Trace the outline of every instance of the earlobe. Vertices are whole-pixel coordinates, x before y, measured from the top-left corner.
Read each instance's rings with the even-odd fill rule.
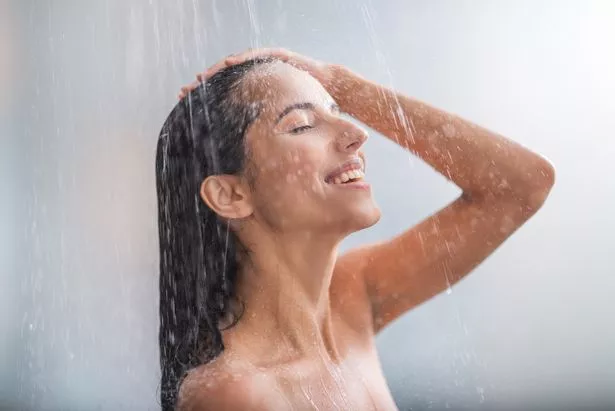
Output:
[[[247,217],[252,214],[252,208],[250,204],[248,193],[244,191],[239,177],[231,175],[214,175],[206,178],[202,183],[200,189],[200,196],[207,206],[220,216],[229,219],[238,219]]]

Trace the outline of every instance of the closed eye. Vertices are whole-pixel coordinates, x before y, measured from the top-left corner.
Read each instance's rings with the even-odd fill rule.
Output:
[[[293,134],[298,134],[309,129],[314,128],[310,125],[305,125],[292,129],[290,132]]]

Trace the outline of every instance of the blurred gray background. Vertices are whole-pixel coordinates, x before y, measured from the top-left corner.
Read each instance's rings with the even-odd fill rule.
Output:
[[[181,85],[193,80],[195,73],[230,53],[257,46],[283,46],[324,60],[345,64],[365,76],[450,111],[519,141],[549,158],[557,168],[557,184],[543,209],[466,280],[404,316],[380,335],[377,342],[388,381],[400,410],[449,409],[596,409],[615,404],[615,182],[615,1],[463,0],[185,0],[0,1],[0,408],[22,410],[158,410],[157,285],[158,257],[154,154],[158,133]],[[348,238],[344,248],[390,237],[446,205],[459,191],[422,163],[373,132],[367,147],[369,175],[384,216],[377,226]]]

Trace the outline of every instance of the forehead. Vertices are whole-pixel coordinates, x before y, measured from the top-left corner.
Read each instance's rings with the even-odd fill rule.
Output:
[[[290,65],[280,62],[275,62],[257,68],[251,75],[250,87],[253,101],[257,102],[261,109],[260,119],[264,121],[273,120],[289,105],[308,102],[320,107],[329,107],[333,102],[332,98],[318,81],[306,72],[295,68]]]

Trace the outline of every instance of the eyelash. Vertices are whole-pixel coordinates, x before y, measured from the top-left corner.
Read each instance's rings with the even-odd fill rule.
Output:
[[[297,134],[305,130],[313,128],[311,125],[303,125],[305,126],[298,127],[294,129],[291,130],[291,133],[296,134]]]

